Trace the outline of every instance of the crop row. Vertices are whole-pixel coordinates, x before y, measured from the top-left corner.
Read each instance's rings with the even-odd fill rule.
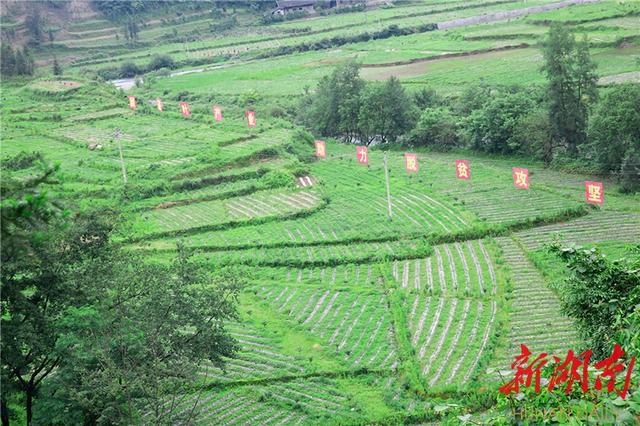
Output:
[[[296,375],[306,373],[304,365],[299,359],[282,353],[279,346],[273,339],[266,337],[262,331],[248,323],[229,323],[226,327],[229,331],[230,336],[238,342],[240,348],[236,357],[224,359],[224,366],[221,368],[206,362],[199,374],[215,382],[221,382],[226,383],[240,380],[242,381]]]
[[[432,294],[455,294],[463,296],[493,294],[497,294],[497,282],[492,260],[482,241],[468,241],[463,243],[445,244],[434,247],[434,254],[427,258],[392,262],[392,275],[402,287],[408,289],[425,290]]]
[[[279,215],[284,215],[311,208],[317,205],[320,201],[319,193],[312,191],[297,191],[299,192],[279,193],[265,192],[242,197],[238,197],[223,201],[206,201],[187,205],[154,210],[143,214],[142,218],[147,221],[152,228],[164,231],[173,231],[218,224],[235,221]]]
[[[565,243],[585,244],[595,242],[614,240],[628,242],[635,242],[640,241],[640,214],[610,211],[602,211],[564,223],[548,225],[517,233],[517,236],[528,250],[534,250],[540,248],[543,244],[548,243],[558,238]]]
[[[441,384],[466,384],[473,376],[494,330],[497,306],[495,301],[484,302],[480,300],[421,296],[416,294],[407,300],[408,317],[411,340],[421,367],[421,372],[429,386]]]
[[[285,314],[306,331],[322,340],[325,345],[335,350],[336,355],[344,359],[347,364],[352,367],[387,368],[395,369],[397,360],[390,313],[384,295],[376,293],[355,293],[317,288],[285,287],[262,288],[259,295],[279,312]]]
[[[551,289],[547,287],[543,278],[532,263],[527,259],[525,254],[510,237],[498,238],[498,243],[502,247],[504,260],[511,271],[513,284],[509,325],[509,331],[507,336],[508,346],[504,355],[494,360],[496,366],[501,370],[509,371],[514,356],[520,353],[520,345],[525,344],[535,354],[546,352],[552,354],[565,355],[568,349],[576,349],[579,342],[577,333],[570,319],[562,315],[559,301]]]

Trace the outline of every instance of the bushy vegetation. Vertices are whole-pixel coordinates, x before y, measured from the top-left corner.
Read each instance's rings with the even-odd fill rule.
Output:
[[[617,177],[626,191],[636,191],[638,187],[638,119],[640,115],[637,86],[616,88],[599,102],[593,63],[585,41],[576,42],[573,35],[561,26],[552,25],[542,47],[546,60],[542,70],[547,77],[547,85],[542,87],[500,86],[482,83],[468,88],[457,98],[443,99],[432,89],[422,89],[410,97],[394,77],[383,84],[367,83],[360,78],[357,63],[338,66],[333,73],[320,81],[315,92],[305,95],[299,108],[302,122],[317,133],[367,145],[374,141],[419,146],[428,146],[443,150],[464,147],[490,154],[531,156],[548,164],[565,165],[569,163],[588,170],[597,170],[604,175]]]
[[[11,45],[3,42],[0,54],[2,61],[0,65],[0,72],[3,77],[18,76],[28,76],[33,75],[35,68],[34,60],[28,48],[24,47],[21,49],[14,50]]]

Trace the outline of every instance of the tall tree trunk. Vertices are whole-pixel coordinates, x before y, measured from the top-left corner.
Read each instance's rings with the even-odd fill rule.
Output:
[[[9,412],[7,402],[4,397],[1,400],[0,404],[1,406],[0,410],[0,414],[2,425],[3,426],[9,426],[10,422],[9,417]]]
[[[34,390],[30,387],[28,387],[26,391],[26,421],[27,425],[31,425],[32,421],[32,414],[33,394]]]

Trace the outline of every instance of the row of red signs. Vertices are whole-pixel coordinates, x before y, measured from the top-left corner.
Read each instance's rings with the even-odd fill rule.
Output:
[[[255,112],[251,110],[247,110],[245,113],[245,117],[247,121],[247,125],[250,127],[255,127],[256,121]],[[222,113],[222,108],[218,105],[212,105],[212,111],[213,115],[216,122],[221,122],[223,118]],[[191,115],[189,104],[186,102],[180,102],[180,108],[182,116],[188,119]],[[137,106],[136,97],[134,96],[128,96],[129,107],[131,110],[135,110]],[[163,101],[158,97],[156,100],[156,107],[161,113],[164,109]]]
[[[603,182],[585,181],[585,190],[586,202],[592,204],[603,204],[604,200]],[[519,189],[529,189],[529,171],[525,168],[513,167],[512,174],[514,186]],[[456,160],[455,164],[456,172],[456,178],[464,180],[471,180],[470,167],[469,160]],[[417,153],[404,153],[405,166],[405,170],[410,173],[417,173],[419,169]],[[368,150],[367,146],[356,146],[356,156],[358,163],[366,165],[369,163]],[[315,155],[320,158],[326,158],[326,145],[324,141],[316,139],[315,144],[316,151]]]

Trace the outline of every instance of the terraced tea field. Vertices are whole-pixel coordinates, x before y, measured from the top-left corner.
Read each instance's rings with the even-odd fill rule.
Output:
[[[135,44],[124,45],[113,22],[97,16],[56,30],[55,48],[65,68],[64,78],[38,77],[28,84],[18,79],[2,85],[2,161],[21,179],[34,174],[37,164],[13,166],[9,159],[38,151],[59,167],[55,183],[45,186],[49,194],[63,201],[69,213],[91,209],[114,219],[116,243],[158,265],[174,261],[178,244],[194,251],[192,259],[212,271],[231,272],[243,280],[238,317],[223,324],[238,346],[237,355],[218,365],[204,359],[187,389],[164,394],[160,405],[146,404],[141,424],[291,425],[430,424],[461,421],[458,415],[473,414],[491,392],[497,394],[498,382],[524,343],[533,351],[562,355],[583,345],[571,320],[561,314],[558,296],[542,263],[546,245],[554,241],[604,247],[621,254],[640,240],[640,197],[622,193],[615,181],[585,174],[560,171],[530,159],[480,155],[469,151],[434,152],[410,146],[420,166],[418,173],[406,173],[402,146],[369,145],[367,165],[358,164],[355,145],[326,138],[327,158],[315,158],[313,139],[322,136],[303,133],[296,110],[299,100],[338,64],[355,59],[362,64],[361,76],[372,81],[396,75],[410,92],[426,87],[455,99],[469,82],[541,84],[539,43],[551,21],[563,22],[577,35],[588,35],[601,84],[611,84],[618,76],[637,73],[640,28],[637,5],[605,1],[503,0],[424,0],[264,24],[239,7],[233,29],[216,30],[223,19],[195,3],[189,13],[167,17],[151,10]],[[147,73],[144,82],[124,92],[96,76],[129,60],[143,67],[156,54],[170,54],[176,69]],[[601,207],[584,203],[584,180],[604,181],[605,203]],[[524,191],[513,186],[511,167],[528,167],[531,187]],[[455,179],[457,159],[470,161],[470,181]],[[223,106],[223,121],[214,120],[212,105]],[[246,110],[255,110],[256,127],[247,126]],[[189,102],[191,116],[181,117],[179,102]],[[128,109],[127,95],[137,96],[136,110]],[[154,100],[162,98],[165,111],[157,111]],[[388,159],[388,197],[383,158]],[[372,37],[390,27],[393,35]],[[38,50],[38,60],[48,59]]]

